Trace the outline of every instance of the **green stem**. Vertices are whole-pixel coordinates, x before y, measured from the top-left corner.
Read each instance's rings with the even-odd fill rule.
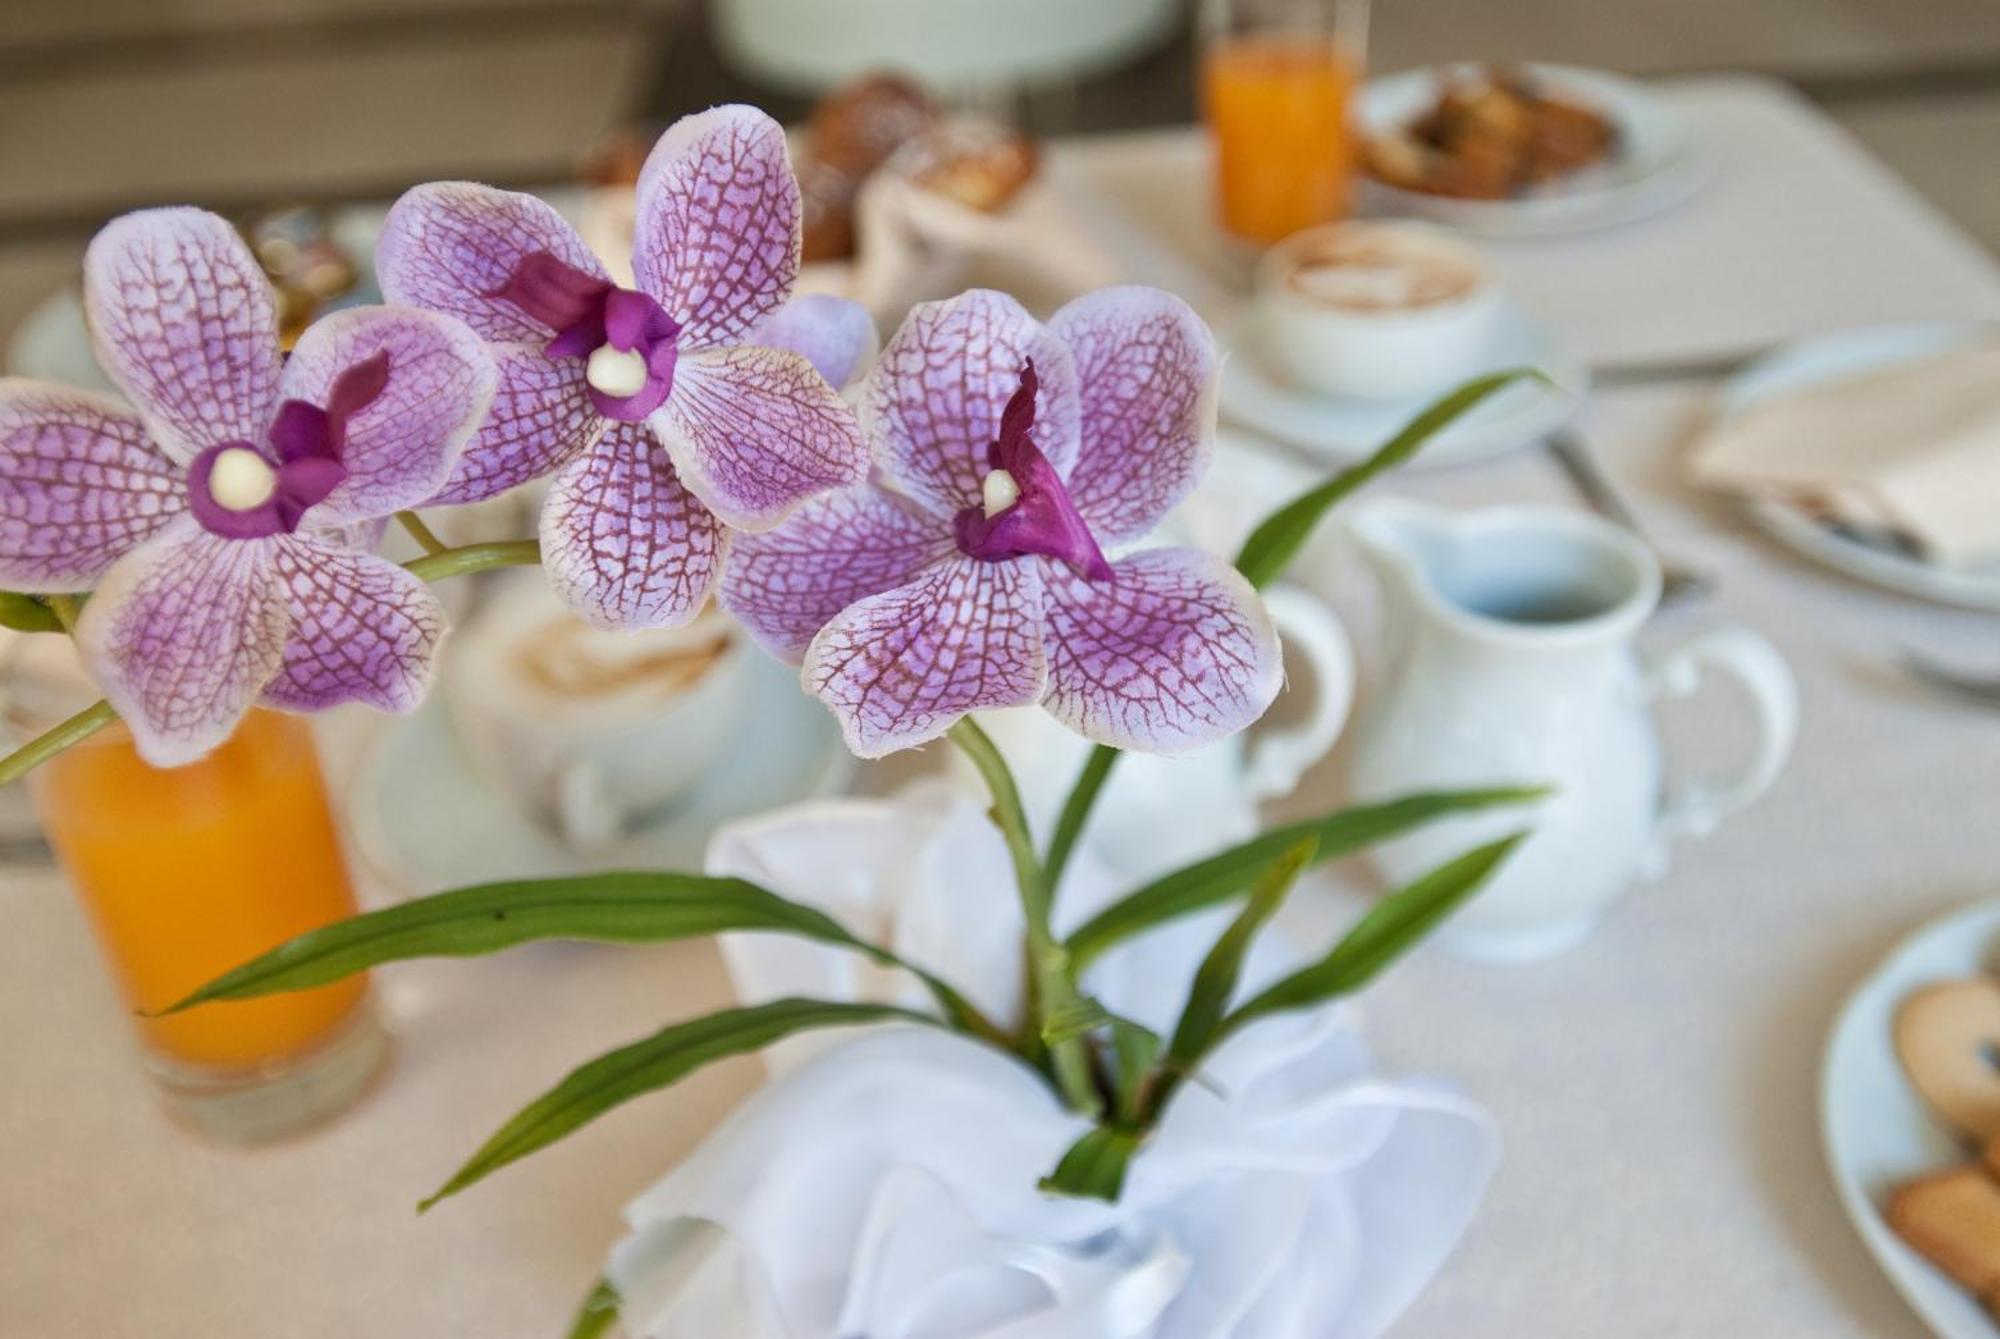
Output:
[[[408,562],[403,567],[422,580],[430,582],[506,566],[532,565],[541,561],[538,541],[520,540],[477,544],[442,550]]]
[[[435,556],[445,552],[450,548],[430,528],[417,512],[409,510],[396,512],[396,519],[406,532],[423,550],[426,556]]]
[[[1093,749],[1071,790],[1059,817],[1045,863],[1045,877],[1053,898],[1074,848],[1082,834],[1102,786],[1121,756],[1121,750],[1100,744]]]
[[[76,595],[66,594],[55,594],[45,597],[49,608],[54,614],[66,633],[73,635],[82,609],[82,599]]]
[[[10,784],[60,752],[90,736],[118,719],[107,701],[99,701],[50,729],[0,760],[0,787]]]
[[[968,716],[952,727],[948,737],[963,751],[983,777],[993,797],[992,818],[1005,839],[1014,866],[1027,926],[1027,945],[1032,999],[1030,1032],[1037,1037],[1050,1017],[1077,1004],[1078,996],[1067,951],[1055,937],[1050,926],[1051,889],[1036,854],[1019,791],[1005,759],[986,733]],[[1094,1119],[1102,1107],[1084,1038],[1073,1037],[1048,1043],[1048,1051],[1055,1083],[1069,1107]]]

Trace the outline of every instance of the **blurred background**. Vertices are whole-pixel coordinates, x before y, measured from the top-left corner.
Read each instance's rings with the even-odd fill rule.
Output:
[[[47,293],[70,280],[88,237],[109,213],[147,203],[188,202],[236,212],[274,204],[392,195],[413,180],[464,176],[512,186],[569,179],[607,134],[626,123],[661,121],[720,100],[751,99],[787,120],[805,112],[818,88],[861,69],[902,63],[1040,133],[1087,133],[1187,121],[1195,116],[1190,4],[1177,0],[308,0],[7,0],[0,30],[0,342]],[[1788,78],[1990,249],[2000,242],[2000,2],[1981,0],[1380,0],[1374,7],[1369,63],[1381,71],[1467,55],[1572,62],[1644,74],[1753,69]]]

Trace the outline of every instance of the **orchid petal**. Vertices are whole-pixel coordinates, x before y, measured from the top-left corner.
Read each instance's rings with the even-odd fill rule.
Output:
[[[277,541],[231,540],[209,534],[190,516],[183,516],[112,567],[85,608],[76,637],[85,662],[111,704],[130,727],[140,755],[153,766],[175,766],[196,760],[224,741],[280,668],[292,621],[271,566]]]
[[[768,652],[796,663],[819,630],[856,600],[902,585],[930,565],[953,554],[952,535],[932,518],[915,514],[886,492],[866,484],[824,494],[806,503],[774,531],[735,536],[718,597]]]
[[[1076,458],[1079,415],[1075,367],[1066,344],[1039,324],[1011,296],[987,290],[971,290],[957,298],[914,307],[858,390],[862,429],[889,484],[947,521],[963,508],[981,503],[981,483],[989,469],[988,446],[997,439],[1003,410],[1020,385],[1023,368],[1032,360],[1039,379],[1034,441],[1061,476],[1067,477]]]
[[[867,474],[867,454],[852,411],[803,356],[772,349],[737,347],[683,353],[677,363],[673,393],[650,421],[688,488],[725,522],[744,531],[774,527],[806,499],[828,490],[860,482]]]
[[[264,691],[265,702],[288,710],[317,711],[356,700],[393,713],[411,711],[425,698],[434,677],[436,652],[446,627],[443,607],[430,587],[401,567],[382,558],[306,536],[288,536],[275,542],[273,569],[276,582],[287,598],[293,618],[280,672]]]
[[[750,334],[746,343],[794,352],[807,358],[824,379],[838,389],[844,389],[861,375],[879,352],[880,342],[875,323],[867,308],[853,300],[828,294],[808,294],[792,297]]]
[[[638,288],[656,299],[682,327],[684,348],[738,344],[785,300],[797,275],[801,243],[801,204],[782,126],[755,108],[730,104],[680,119],[666,131],[647,158],[637,188],[634,270]]]
[[[117,559],[146,541],[186,508],[184,470],[161,454],[138,415],[110,398],[53,384],[0,378],[0,586],[43,594],[88,590]]]
[[[444,488],[431,501],[439,505],[479,502],[551,472],[599,439],[607,424],[587,393],[583,361],[547,359],[538,344],[502,343],[487,346],[497,365],[497,385],[491,408],[459,457]]]
[[[555,475],[539,521],[544,568],[557,594],[590,624],[609,629],[668,627],[687,623],[701,611],[722,567],[728,536],[714,516],[684,487],[671,460],[643,424],[612,423],[601,439]]]
[[[438,182],[419,186],[405,193],[388,212],[376,251],[376,267],[383,291],[390,302],[426,308],[458,317],[487,340],[546,344],[556,330],[501,297],[524,259],[541,252],[586,275],[608,280],[605,270],[580,237],[550,204],[534,196],[466,182]]]
[[[389,368],[380,392],[346,416],[340,458],[346,476],[312,512],[312,522],[336,522],[382,516],[425,502],[440,490],[493,398],[497,374],[484,342],[460,320],[413,308],[365,307],[335,311],[306,329],[285,368],[282,385],[285,397],[316,405],[327,405],[342,375],[386,354]]]
[[[1062,724],[1099,743],[1135,751],[1175,753],[1210,743],[1250,725],[1271,705],[1282,682],[1281,655],[1275,626],[1249,583],[1222,559],[1195,549],[1153,549],[1116,561],[1110,581],[1087,581],[1055,563],[1044,564],[1050,686],[1044,705]]]
[[[1073,301],[1054,314],[1049,327],[1069,345],[1075,360],[1081,409],[1080,451],[1067,478],[1071,500],[1100,543],[1115,546],[1144,536],[1192,491],[1206,471],[1214,442],[1220,365],[1213,338],[1200,318],[1181,299],[1156,289],[1130,286],[1100,290]]]
[[[171,456],[185,464],[204,447],[261,439],[276,407],[280,361],[276,308],[270,285],[246,243],[225,219],[193,207],[141,210],[113,220],[92,240],[84,262],[85,305],[98,362],[153,426],[155,438]]]
[[[804,657],[802,680],[838,717],[849,750],[869,759],[936,739],[969,711],[1032,704],[1041,698],[1048,676],[1042,629],[1043,582],[1033,562],[988,563],[955,556],[929,567],[908,583],[858,601],[843,610],[814,637]]]

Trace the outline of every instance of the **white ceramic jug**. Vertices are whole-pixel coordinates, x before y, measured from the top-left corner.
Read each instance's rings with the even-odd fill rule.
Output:
[[[1661,576],[1654,556],[1630,533],[1591,516],[1546,508],[1500,508],[1458,513],[1390,498],[1354,511],[1347,525],[1380,578],[1387,659],[1382,684],[1355,730],[1350,778],[1357,801],[1418,791],[1506,784],[1547,784],[1553,793],[1530,808],[1488,811],[1432,825],[1375,852],[1380,871],[1398,886],[1478,843],[1531,824],[1534,832],[1487,886],[1440,931],[1440,942],[1470,957],[1520,961],[1553,955],[1583,940],[1606,907],[1636,878],[1661,874],[1673,838],[1702,835],[1763,792],[1779,773],[1792,745],[1797,713],[1794,682],[1775,649],[1742,628],[1707,631],[1657,659],[1641,661],[1631,643],[1658,600]],[[1759,730],[1741,774],[1695,784],[1663,797],[1658,736],[1649,705],[1657,696],[1690,694],[1709,668],[1738,677],[1754,707]]]
[[[1285,645],[1287,678],[1309,678],[1313,692],[1297,723],[1259,725],[1208,747],[1173,756],[1128,753],[1108,779],[1084,836],[1084,846],[1114,874],[1137,881],[1189,863],[1256,834],[1259,802],[1289,794],[1309,767],[1327,753],[1340,735],[1352,697],[1354,674],[1351,647],[1337,618],[1321,601],[1299,588],[1279,585],[1262,594]],[[978,718],[1014,769],[1031,825],[1044,842],[1092,746],[1037,707],[981,712]],[[984,790],[969,764],[953,750],[952,767],[967,786]]]

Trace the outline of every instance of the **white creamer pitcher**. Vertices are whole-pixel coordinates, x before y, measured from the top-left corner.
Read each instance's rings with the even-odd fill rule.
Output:
[[[1658,659],[1640,660],[1631,643],[1658,600],[1661,578],[1655,557],[1628,532],[1594,517],[1555,509],[1518,507],[1456,512],[1385,498],[1353,512],[1347,526],[1376,571],[1383,594],[1386,664],[1374,701],[1354,726],[1350,779],[1357,801],[1418,791],[1514,784],[1547,784],[1553,793],[1525,809],[1493,810],[1441,822],[1378,849],[1375,861],[1398,886],[1483,841],[1532,824],[1533,835],[1440,934],[1440,942],[1468,956],[1519,961],[1553,955],[1582,941],[1603,911],[1635,878],[1661,874],[1673,838],[1703,835],[1770,786],[1790,751],[1798,716],[1793,681],[1779,653],[1755,633],[1733,628],[1704,632]],[[1663,795],[1659,741],[1649,703],[1658,696],[1691,694],[1708,668],[1738,677],[1754,706],[1759,729],[1742,774]]]

